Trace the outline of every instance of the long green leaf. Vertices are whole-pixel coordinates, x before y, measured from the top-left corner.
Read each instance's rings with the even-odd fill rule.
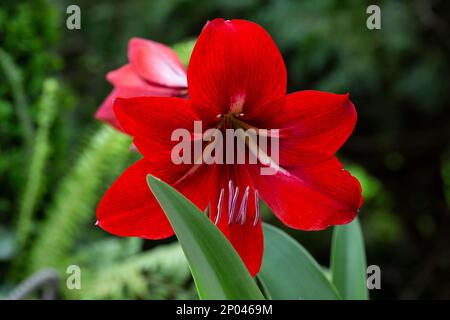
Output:
[[[344,299],[360,300],[364,300],[368,299],[368,291],[366,281],[367,277],[366,272],[366,261],[363,237],[358,219],[356,219],[351,223],[346,225],[338,226],[334,228],[332,243],[331,265],[332,281]]]
[[[268,295],[273,299],[311,299],[332,300],[339,299],[339,295],[333,285],[329,282],[318,263],[314,259],[301,245],[288,235],[276,227],[264,224],[263,227],[265,242],[263,261],[261,269],[258,277]]]
[[[51,202],[46,210],[46,216],[37,238],[32,244],[31,253],[29,257],[29,263],[25,258],[19,261],[26,261],[30,272],[36,271],[43,268],[52,267],[62,271],[71,263],[74,245],[86,233],[82,226],[93,225],[95,206],[102,193],[102,183],[111,173],[111,159],[114,159],[115,167],[119,169],[126,164],[130,156],[129,150],[130,138],[107,126],[101,126],[99,130],[94,133],[76,161],[62,180]]]
[[[169,185],[148,174],[147,180],[151,189],[167,216],[176,234],[189,263],[200,299],[265,299],[237,253],[226,238],[210,220],[193,204]]]

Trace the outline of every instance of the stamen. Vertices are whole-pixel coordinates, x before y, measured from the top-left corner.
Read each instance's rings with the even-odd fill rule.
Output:
[[[229,194],[228,205],[228,216],[230,216],[231,209],[233,197],[233,189],[234,189],[232,180],[229,180],[228,187]]]
[[[217,209],[217,213],[215,221],[216,226],[217,225],[219,221],[221,215],[222,207],[222,201],[224,194],[224,188],[221,189],[221,190],[219,199]]]
[[[254,194],[255,198],[255,217],[253,222],[253,226],[254,228],[257,224],[260,218],[260,213],[259,198],[259,194],[258,190],[255,190]]]
[[[246,219],[246,213],[248,200],[249,190],[250,190],[249,186],[247,186],[243,196],[242,199],[241,204],[238,215],[236,218],[236,223],[240,223],[242,225],[245,223]]]
[[[221,114],[216,115],[217,118],[220,118],[224,115]]]
[[[239,191],[239,187],[237,186],[234,193],[233,200],[232,202],[229,216],[228,225],[230,225],[233,219],[238,195]]]

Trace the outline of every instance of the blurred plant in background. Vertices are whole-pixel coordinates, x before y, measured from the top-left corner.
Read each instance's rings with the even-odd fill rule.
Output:
[[[133,239],[116,239],[95,228],[95,206],[101,195],[122,170],[138,156],[129,152],[129,139],[95,122],[92,118],[96,108],[111,89],[103,75],[125,63],[127,42],[131,37],[143,37],[171,45],[197,36],[206,21],[216,17],[249,19],[261,24],[274,38],[288,66],[290,91],[310,89],[338,92],[349,91],[358,111],[358,124],[355,133],[341,151],[348,168],[363,184],[365,202],[360,217],[366,239],[368,263],[380,265],[382,273],[382,290],[371,292],[371,298],[450,298],[450,231],[449,214],[450,192],[450,116],[448,83],[450,83],[448,5],[445,1],[376,1],[382,11],[382,30],[366,29],[366,7],[375,2],[362,0],[297,1],[293,0],[202,0],[70,1],[32,0],[28,1],[2,1],[0,11],[0,295],[5,295],[19,282],[36,270],[49,267],[56,268],[64,280],[67,264],[80,264],[83,274],[82,290],[61,290],[63,298],[178,298],[195,297],[186,263],[178,245],[165,243],[152,248],[156,243]],[[322,264],[327,265],[330,234],[328,230],[319,233],[291,232]],[[65,9],[70,4],[80,5],[82,17],[82,30],[66,30],[65,25]],[[188,62],[189,46],[175,46],[184,63]]]
[[[106,236],[95,228],[95,207],[100,196],[115,177],[128,165],[137,159],[137,155],[130,152],[131,139],[107,127],[97,125],[91,120],[90,126],[83,126],[70,119],[78,100],[71,89],[62,78],[52,78],[61,70],[62,60],[54,48],[59,37],[61,16],[58,9],[45,0],[18,4],[2,5],[0,13],[1,36],[0,63],[2,76],[1,91],[1,180],[0,217],[2,224],[0,231],[0,270],[1,274],[0,293],[4,296],[20,281],[37,271],[49,268],[55,269],[64,280],[67,266],[74,264],[82,267],[82,289],[73,291],[65,289],[65,281],[61,281],[60,295],[67,298],[186,298],[195,297],[185,258],[177,244],[164,245],[150,251],[142,251],[143,241],[138,239],[118,239]]]

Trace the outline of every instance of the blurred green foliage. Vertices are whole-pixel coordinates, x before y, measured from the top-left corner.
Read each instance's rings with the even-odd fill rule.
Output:
[[[177,298],[193,296],[193,291],[188,276],[180,277],[185,267],[181,262],[179,271],[166,267],[176,249],[162,248],[156,256],[167,254],[160,265],[169,272],[148,266],[153,264],[152,255],[155,242],[114,238],[94,228],[94,206],[100,195],[134,156],[116,150],[117,161],[105,161],[108,152],[99,149],[118,135],[98,128],[92,114],[111,89],[103,75],[127,62],[127,40],[136,36],[152,39],[171,45],[197,37],[205,22],[216,17],[249,19],[261,24],[274,38],[286,60],[290,92],[305,89],[316,89],[337,92],[349,92],[358,112],[358,122],[354,133],[338,155],[363,186],[365,202],[360,214],[367,247],[368,264],[380,265],[382,273],[382,290],[371,292],[371,298],[450,298],[450,282],[450,231],[449,214],[450,192],[450,89],[450,63],[449,3],[444,1],[400,0],[380,0],[382,30],[367,30],[366,25],[368,0],[204,0],[66,1],[30,0],[26,1],[2,1],[0,5],[0,48],[10,59],[9,69],[0,64],[0,290],[5,293],[36,268],[56,266],[64,277],[64,264],[76,262],[87,268],[87,288],[107,279],[111,287],[88,292],[62,292],[64,297],[121,298]],[[24,122],[30,121],[32,132],[42,132],[43,126],[39,122],[44,84],[49,77],[58,83],[57,108],[54,121],[48,128],[49,151],[38,157],[39,143],[27,144]],[[312,233],[289,230],[323,265],[328,265],[330,230]],[[23,199],[31,198],[30,231],[24,246],[19,249],[16,232]],[[81,7],[81,30],[65,29],[66,8],[71,3]],[[96,177],[84,195],[82,190],[89,183],[83,171],[87,161]],[[61,241],[61,249],[46,262],[44,251]],[[29,192],[32,176],[39,182],[39,192]],[[123,275],[131,268],[134,273],[129,282]],[[178,53],[188,53],[190,46],[177,47]],[[273,217],[268,216],[266,221],[279,225]],[[149,287],[141,287],[144,277]],[[79,198],[71,198],[72,193],[79,194]],[[40,164],[31,165],[37,157]],[[117,137],[117,146],[124,147]]]
[[[5,80],[0,82],[0,149],[1,153],[0,170],[1,191],[0,196],[0,296],[6,296],[18,283],[39,270],[51,268],[56,270],[64,280],[66,276],[66,268],[73,264],[80,265],[82,272],[82,289],[74,291],[66,288],[65,281],[60,281],[59,294],[64,298],[98,299],[105,298],[140,298],[153,299],[176,298],[195,298],[194,290],[185,258],[177,245],[164,245],[155,250],[143,252],[143,241],[139,239],[120,239],[107,235],[94,226],[96,205],[109,184],[129,165],[139,157],[130,151],[131,139],[107,126],[96,124],[91,116],[86,126],[82,121],[78,122],[74,108],[79,103],[85,103],[72,90],[70,82],[60,74],[63,60],[57,48],[61,34],[62,8],[47,1],[29,1],[25,3],[2,3],[0,10],[0,72]],[[192,49],[192,41],[177,46],[177,50],[186,57]],[[34,293],[29,297],[39,297]]]
[[[15,112],[16,108],[26,108],[27,112],[23,117],[28,118],[28,125],[31,125],[31,119],[35,117],[36,105],[27,103],[23,91],[33,101],[39,96],[44,79],[50,74],[56,70],[61,60],[57,55],[48,49],[56,44],[58,33],[56,17],[56,10],[45,1],[35,1],[33,2],[2,2],[0,9],[0,29],[1,67],[0,74],[2,80],[0,84],[0,151],[2,155],[0,163],[0,182],[2,186],[2,196],[0,200],[0,211],[2,222],[7,212],[13,210],[13,200],[20,190],[20,185],[23,180],[23,172],[24,160],[29,151],[21,146],[24,127],[18,125]],[[21,68],[17,69],[8,65],[8,58]],[[27,134],[30,135],[32,128],[28,128]],[[8,157],[4,156],[6,152],[7,147]],[[27,106],[20,105],[26,102]],[[8,77],[11,81],[5,81]],[[16,102],[19,106],[13,106]],[[22,97],[17,99],[17,95]]]

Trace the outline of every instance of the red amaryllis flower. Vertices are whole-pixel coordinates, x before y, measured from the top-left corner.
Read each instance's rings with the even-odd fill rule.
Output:
[[[96,113],[96,118],[107,123],[120,130],[122,130],[113,111],[112,104],[114,98],[119,97],[123,98],[144,96],[185,96],[187,92],[187,87],[186,70],[175,52],[170,48],[160,43],[139,38],[134,38],[129,41],[128,48],[128,53],[129,63],[107,74],[106,78],[114,87],[113,91],[107,97],[99,108]]]
[[[207,24],[200,35],[193,51],[188,69],[189,99],[162,97],[145,97],[115,100],[114,109],[120,124],[126,132],[134,137],[134,143],[144,157],[125,171],[107,191],[97,209],[99,226],[116,235],[157,239],[172,236],[173,230],[146,183],[146,175],[150,173],[171,184],[201,209],[210,206],[210,217],[230,241],[253,276],[259,271],[263,252],[263,238],[259,208],[259,199],[263,199],[281,221],[293,228],[305,230],[320,230],[332,225],[344,224],[353,220],[362,203],[360,183],[342,167],[335,154],[352,132],[356,121],[355,109],[347,94],[342,95],[315,91],[302,91],[286,95],[287,72],[282,57],[273,41],[263,28],[254,23],[242,20],[227,21],[216,19]],[[214,128],[221,130],[232,128],[279,129],[279,170],[273,175],[260,175],[262,164],[187,164],[175,165],[171,160],[171,152],[176,142],[170,140],[174,129],[185,128],[193,133],[193,121],[202,120],[203,129]]]

